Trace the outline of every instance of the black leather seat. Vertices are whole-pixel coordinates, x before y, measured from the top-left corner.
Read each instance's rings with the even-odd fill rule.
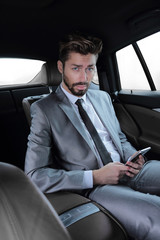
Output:
[[[31,80],[30,84],[36,84],[34,83],[42,84],[48,86],[49,90],[49,92],[55,91],[57,87],[61,82],[61,75],[58,70],[55,62],[47,62],[49,63],[44,63],[41,68],[41,71]],[[42,95],[34,96],[30,96],[23,99],[22,103],[27,120],[30,126],[31,123],[30,108],[30,107],[33,102],[38,100],[46,96],[48,94],[44,94]]]
[[[41,239],[50,240],[71,240],[71,238],[63,225],[60,220],[56,212],[50,203],[46,198],[22,171],[16,167],[5,163],[0,163],[0,239],[5,240],[43,240]]]
[[[75,240],[86,240],[90,239],[95,240],[121,240],[128,239],[125,229],[122,226],[109,212],[97,204],[84,197],[74,193],[66,192],[59,192],[51,194],[46,194],[46,196],[59,215],[62,221],[67,228],[71,236]],[[52,63],[45,63],[42,67],[41,71],[36,77],[36,79],[44,77],[46,83],[48,78],[48,85],[52,92],[54,91],[61,81],[61,76],[57,69],[56,64]],[[47,95],[42,95],[38,96],[33,96],[23,99],[23,104],[24,110],[29,124],[30,126],[31,120],[30,111],[30,107],[33,102],[38,100],[42,98]]]

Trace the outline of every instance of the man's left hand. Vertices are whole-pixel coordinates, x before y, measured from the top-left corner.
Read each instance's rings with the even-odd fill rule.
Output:
[[[145,161],[142,155],[140,155],[138,159],[137,158],[136,162],[132,162],[128,161],[126,164],[128,167],[128,172],[127,170],[126,175],[132,178],[133,177],[139,173],[139,172],[142,168],[145,162]]]

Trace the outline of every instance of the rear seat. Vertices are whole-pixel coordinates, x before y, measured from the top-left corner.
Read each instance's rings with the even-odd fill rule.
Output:
[[[50,62],[48,63],[44,63],[42,66],[41,70],[37,76],[33,79],[33,81],[39,83],[37,82],[42,82],[42,81],[46,83],[48,87],[50,92],[55,91],[58,86],[61,82],[61,76],[57,69],[57,67],[56,63]],[[32,103],[46,96],[48,94],[43,94],[35,96],[30,96],[23,99],[22,103],[27,120],[29,125],[31,124],[30,107]]]
[[[0,214],[0,238],[4,240],[55,240],[71,240],[69,234],[64,227],[59,219],[57,214],[49,202],[34,184],[30,180],[23,172],[23,171],[12,165],[4,163],[0,163]]]
[[[95,203],[84,197],[74,193],[66,192],[56,192],[58,193],[46,194],[46,196],[59,215],[62,221],[67,228],[71,236],[75,240],[86,240],[90,239],[95,240],[119,240],[128,239],[127,235],[124,229],[121,225],[108,211],[104,209],[99,205]],[[61,82],[61,76],[58,71],[55,63],[45,63],[42,67],[41,72],[36,76],[37,80],[43,77],[48,81],[48,85],[50,89],[50,91],[54,91]],[[23,99],[23,105],[29,125],[31,121],[30,112],[30,107],[33,102],[38,100],[47,95],[41,95],[37,96],[33,96],[29,97]]]

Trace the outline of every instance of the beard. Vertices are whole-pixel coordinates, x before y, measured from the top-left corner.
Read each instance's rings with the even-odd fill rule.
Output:
[[[90,85],[88,81],[84,82],[80,82],[74,83],[71,85],[70,86],[68,78],[64,75],[63,76],[63,80],[65,84],[71,93],[76,96],[80,96],[79,97],[84,95],[87,91],[89,87],[89,85]],[[79,90],[75,89],[75,85],[76,86],[79,85],[85,86],[87,87],[83,90]]]

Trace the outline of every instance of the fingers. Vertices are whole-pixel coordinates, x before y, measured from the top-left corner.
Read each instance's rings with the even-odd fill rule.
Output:
[[[128,167],[128,169],[127,173],[130,173],[128,174],[132,176],[132,177],[138,174],[140,170],[138,169],[136,169],[132,167]]]
[[[135,169],[139,169],[139,165],[138,162],[127,162],[126,165],[130,167]]]
[[[141,166],[143,166],[145,162],[144,158],[141,154],[136,162]]]
[[[113,163],[109,163],[101,168],[96,170],[93,170],[93,181],[94,185],[114,184],[118,184],[120,178],[124,176],[128,170],[129,167],[121,163],[117,162],[111,162]]]
[[[142,157],[143,158],[139,158],[136,162],[132,163],[134,162],[127,162],[127,164],[126,164],[128,167],[128,172],[127,170],[126,175],[132,178],[133,177],[137,175],[142,168],[144,164],[144,158]]]
[[[127,173],[126,171],[126,175],[132,178],[135,176],[134,174],[128,171]]]
[[[140,170],[143,166],[145,162],[144,158],[143,157],[142,155],[141,157],[136,160],[136,162],[130,162],[130,161],[126,163],[126,165],[132,167],[132,168]]]

